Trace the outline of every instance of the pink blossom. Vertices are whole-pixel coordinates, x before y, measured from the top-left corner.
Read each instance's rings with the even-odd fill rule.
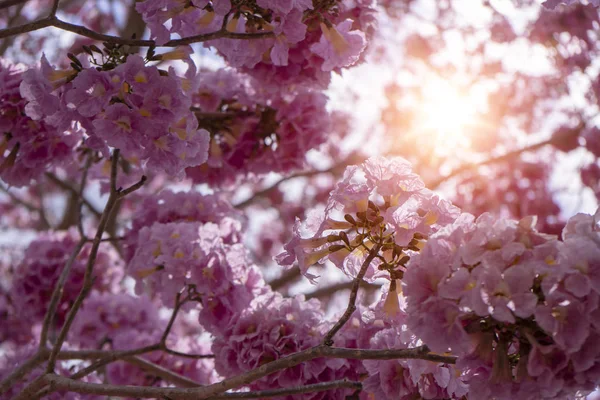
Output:
[[[325,60],[321,68],[324,71],[330,71],[336,68],[340,68],[349,66],[355,63],[366,46],[366,41],[364,33],[357,31],[349,31],[352,27],[352,20],[347,19],[334,26],[328,26],[322,23],[321,28],[323,34],[320,41],[311,46],[310,50]]]

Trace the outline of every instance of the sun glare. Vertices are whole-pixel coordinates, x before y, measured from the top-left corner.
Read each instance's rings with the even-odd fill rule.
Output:
[[[422,89],[422,97],[419,101],[414,127],[416,134],[430,136],[427,140],[434,140],[436,144],[436,150],[439,154],[450,152],[459,148],[468,147],[470,143],[468,127],[474,123],[477,116],[477,105],[475,99],[460,90],[449,82],[438,78],[428,81]]]

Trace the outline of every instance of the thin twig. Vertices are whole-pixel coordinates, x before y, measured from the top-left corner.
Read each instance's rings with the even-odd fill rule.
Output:
[[[141,348],[131,350],[121,351],[115,351],[104,357],[95,362],[70,376],[71,379],[80,379],[94,372],[100,368],[106,365],[119,360],[123,359],[127,357],[135,356],[145,354],[151,352],[160,350],[160,345],[152,345]]]
[[[370,264],[377,255],[381,246],[378,242],[370,251],[355,279],[353,281],[350,295],[348,305],[343,315],[327,333],[324,338],[323,343],[327,346],[332,346],[334,342],[333,338],[338,331],[343,327],[350,318],[356,309],[356,301],[360,285],[367,271]]]
[[[56,14],[58,9],[59,1],[61,0],[54,0],[53,3],[52,8],[49,14],[49,17],[54,17]]]
[[[21,18],[22,21],[22,11],[26,4],[25,2],[21,2],[16,8],[14,13],[6,22],[6,28],[14,26],[14,24],[18,23]],[[7,38],[1,41],[0,48],[0,56],[2,56],[10,46],[12,43],[14,38]]]
[[[252,204],[257,200],[261,198],[266,196],[274,190],[278,188],[282,183],[298,178],[303,177],[310,177],[322,174],[332,173],[339,169],[347,167],[347,160],[343,161],[343,162],[336,164],[329,168],[324,170],[312,170],[300,172],[281,178],[276,182],[270,186],[253,194],[252,196],[245,200],[235,205],[234,207],[239,208],[244,208]]]
[[[166,341],[169,335],[178,313],[181,307],[187,301],[181,301],[181,293],[177,293],[175,300],[174,308],[170,318],[161,338],[159,344],[164,348],[166,348]]]
[[[133,356],[124,358],[124,361],[150,373],[164,380],[180,387],[190,388],[203,386],[200,383],[181,375],[167,369],[161,366],[151,362],[138,356]]]
[[[12,400],[31,400],[40,389],[46,384],[48,375],[41,375],[36,378],[22,390],[19,394],[15,396]]]
[[[115,149],[113,152],[111,160],[110,179],[110,186],[111,194],[115,194],[116,195],[118,191],[117,186],[118,164],[119,163],[120,149]]]
[[[163,351],[169,354],[180,357],[192,359],[210,359],[215,357],[215,355],[213,354],[195,354],[185,353],[173,350],[168,348],[164,348]]]
[[[82,210],[84,195],[84,191],[86,186],[88,173],[91,166],[93,160],[91,154],[87,158],[83,168],[82,174],[80,182],[78,195],[77,214],[77,224],[79,233],[81,238],[86,238],[83,226],[83,217]]]

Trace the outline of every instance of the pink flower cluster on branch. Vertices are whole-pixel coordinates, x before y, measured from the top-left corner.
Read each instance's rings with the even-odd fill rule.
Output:
[[[143,58],[136,55],[120,56],[117,50],[112,60],[106,61],[101,67],[85,66],[89,60],[74,62],[75,68],[68,70],[56,70],[42,57],[41,70],[30,70],[25,73],[21,87],[21,93],[28,102],[25,111],[32,119],[46,123],[58,132],[63,132],[75,123],[85,129],[85,146],[107,154],[108,146],[121,149],[124,158],[135,165],[141,165],[147,170],[182,177],[184,168],[201,164],[206,161],[208,146],[208,132],[198,128],[197,120],[189,109],[191,105],[189,82],[177,76],[174,71],[162,71],[154,66],[148,66]],[[191,63],[187,75],[193,79],[196,69]],[[186,54],[181,50],[175,50],[174,57],[182,57]]]
[[[263,175],[269,172],[287,173],[304,167],[306,152],[317,147],[325,142],[332,128],[331,118],[326,109],[327,97],[321,92],[298,88],[293,91],[286,91],[275,94],[265,91],[260,82],[246,75],[230,70],[220,70],[213,72],[206,72],[199,74],[198,89],[192,98],[201,126],[209,131],[211,136],[208,162],[200,166],[186,169],[187,175],[196,182],[217,185],[236,183],[236,178],[254,175]]]
[[[40,178],[44,172],[55,167],[67,165],[73,161],[75,147],[82,138],[82,130],[70,125],[64,126],[62,131],[58,131],[55,127],[35,115],[29,116],[25,113],[29,108],[27,97],[21,94],[19,89],[26,75],[24,66],[11,65],[4,60],[0,60],[0,178],[5,182],[13,186],[25,186]]]
[[[246,41],[223,38],[209,41],[204,45],[215,47],[232,67],[241,68],[261,78],[262,82],[275,88],[278,83],[294,84],[303,83],[324,86],[329,82],[329,72],[352,65],[357,62],[366,45],[366,34],[371,35],[374,22],[374,3],[369,1],[356,4],[352,1],[332,2],[315,2],[308,0],[295,1],[291,0],[275,1],[265,0],[233,2],[226,0],[196,0],[191,2],[146,0],[135,6],[151,29],[151,36],[160,44],[167,42],[174,33],[183,37],[214,32],[224,28],[229,32],[244,33],[271,32],[271,37]],[[171,27],[165,26],[168,21]]]
[[[137,241],[129,244],[129,250],[132,255],[127,267],[128,274],[136,279],[136,290],[138,294],[145,292],[158,299],[167,307],[172,307],[178,294],[184,289],[193,287],[201,301],[200,322],[207,330],[219,332],[227,328],[233,317],[247,307],[254,296],[266,290],[264,282],[256,267],[251,264],[245,247],[239,242],[241,225],[236,213],[228,204],[214,196],[203,196],[191,193],[177,193],[165,192],[156,198],[148,198],[145,202],[150,207],[133,218]],[[159,208],[152,209],[152,204],[156,204]]]
[[[459,356],[457,364],[466,376],[470,386],[469,395],[480,399],[492,395],[499,399],[546,399],[563,398],[576,392],[593,390],[598,380],[597,366],[600,360],[595,344],[600,338],[598,328],[598,284],[600,231],[597,216],[579,214],[571,219],[563,232],[563,242],[534,230],[535,219],[529,218],[518,221],[497,220],[487,213],[476,219],[466,213],[453,224],[433,235],[420,253],[410,260],[403,282],[403,288],[407,301],[408,327],[436,352],[450,351]]]
[[[519,27],[492,2],[481,3],[482,28],[460,24],[458,0],[432,3],[433,20],[421,13],[421,2],[358,0],[146,0],[125,4],[115,2],[82,16],[91,6],[47,0],[1,1],[0,53],[16,60],[23,55],[10,46],[14,35],[27,33],[14,43],[41,54],[41,44],[63,46],[65,41],[37,40],[34,30],[59,28],[87,39],[54,67],[43,54],[39,66],[27,68],[0,60],[0,133],[1,227],[14,229],[0,237],[19,240],[22,229],[37,229],[37,238],[16,257],[0,254],[0,399],[20,400],[35,398],[94,400],[106,397],[180,399],[275,398],[287,399],[382,400],[564,399],[585,396],[600,383],[600,215],[579,214],[562,225],[560,202],[552,197],[550,164],[519,156],[552,146],[564,152],[581,151],[586,156],[579,165],[583,184],[600,197],[599,134],[591,115],[595,110],[574,104],[600,99],[600,80],[595,75],[600,1],[548,0],[538,16]],[[384,112],[388,128],[407,132],[417,125],[415,109],[396,114],[407,94],[425,102],[427,91],[406,84],[422,70],[433,71],[436,78],[458,77],[469,95],[480,90],[492,98],[476,128],[490,133],[472,156],[473,164],[458,164],[435,153],[439,143],[424,134],[404,134],[400,141],[382,138],[387,152],[405,151],[429,183],[467,176],[456,190],[459,208],[429,189],[404,158],[346,157],[343,140],[377,104],[329,103],[331,76],[365,60],[368,41],[374,37],[376,9],[407,18],[383,30],[374,58],[404,58],[409,61],[394,65],[396,82],[389,91],[390,105]],[[294,222],[292,237],[276,260],[293,279],[301,273],[315,283],[314,266],[330,262],[349,278],[303,296],[279,279],[267,285],[256,262],[276,251]],[[558,102],[568,120],[547,140],[512,151],[516,138],[504,128],[549,133],[539,117]],[[541,52],[553,71],[534,76],[493,55],[515,47]],[[156,55],[155,47],[200,42],[210,51],[209,61],[227,65],[211,71],[189,45]],[[151,40],[107,35],[119,29],[121,7],[133,10],[121,32],[149,28]],[[463,36],[466,66],[442,53],[445,45]],[[574,91],[573,76],[590,85],[586,98],[562,103]],[[494,164],[493,183],[462,174]],[[370,155],[380,126],[368,126],[374,140],[361,143]],[[538,232],[534,212],[540,215],[540,230],[562,232],[561,239]],[[490,211],[516,219],[462,213]],[[270,172],[282,175],[276,184],[267,188]],[[359,70],[351,79],[380,78]],[[341,305],[337,289],[351,292]],[[402,43],[395,55],[382,48]],[[232,206],[248,190],[255,194]],[[314,299],[329,293],[327,304]],[[59,223],[54,210],[65,209]],[[345,113],[330,111],[343,104]]]
[[[41,237],[32,242],[25,251],[21,262],[15,266],[7,296],[16,314],[29,320],[30,326],[41,322],[47,310],[47,303],[65,265],[75,249],[77,242],[75,235],[71,233],[59,235],[49,235],[45,238]],[[90,253],[91,245],[86,245],[76,258],[71,268],[70,278],[64,287],[62,298],[58,306],[54,324],[61,325],[67,312],[82,286],[86,263]],[[117,263],[115,255],[110,251],[108,246],[104,245],[97,256],[95,269],[96,279],[93,287],[101,292],[111,293],[115,291],[117,283],[123,275]]]
[[[285,247],[285,252],[276,257],[280,265],[290,266],[297,261],[302,272],[309,277],[315,277],[306,271],[311,265],[328,259],[350,276],[355,277],[369,250],[377,243],[382,244],[383,254],[374,260],[366,273],[367,280],[387,275],[393,279],[401,278],[405,270],[405,264],[413,253],[422,248],[425,239],[440,228],[452,222],[459,214],[459,209],[427,189],[419,177],[412,172],[410,163],[400,158],[387,159],[382,157],[372,157],[359,166],[347,167],[342,180],[331,193],[324,211],[313,210],[304,222],[297,221],[294,227],[294,237]]]

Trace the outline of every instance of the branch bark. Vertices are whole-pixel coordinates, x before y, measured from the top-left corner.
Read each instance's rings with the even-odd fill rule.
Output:
[[[79,35],[103,42],[109,42],[115,44],[134,46],[174,47],[223,38],[242,40],[249,40],[269,38],[274,36],[273,32],[268,31],[252,33],[237,33],[228,31],[224,29],[209,33],[196,35],[184,38],[171,40],[163,44],[158,44],[153,40],[133,39],[129,39],[117,36],[103,34],[92,30],[83,26],[70,23],[62,20],[53,15],[51,15],[42,19],[22,25],[16,27],[0,30],[0,38],[5,38],[21,34],[35,31],[49,27],[53,27]]]
[[[453,364],[457,361],[455,357],[430,353],[426,346],[409,349],[396,349],[376,350],[341,348],[330,347],[322,344],[311,348],[282,358],[263,365],[253,370],[208,386],[193,388],[170,388],[127,386],[87,383],[51,374],[44,375],[44,380],[50,387],[51,391],[64,390],[79,393],[104,395],[117,397],[152,398],[169,398],[175,400],[188,400],[211,399],[223,392],[247,385],[263,377],[284,369],[290,368],[305,362],[319,358],[341,358],[346,359],[371,360],[419,359],[449,364]]]
[[[334,342],[333,338],[338,331],[346,324],[356,309],[356,301],[359,288],[370,264],[378,254],[381,247],[381,244],[376,244],[370,251],[355,279],[353,281],[350,295],[348,305],[343,315],[327,333],[324,338],[323,343],[327,346],[332,346]]]

